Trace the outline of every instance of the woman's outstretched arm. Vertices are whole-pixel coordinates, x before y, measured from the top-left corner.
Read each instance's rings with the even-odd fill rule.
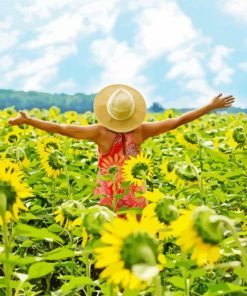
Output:
[[[213,110],[220,108],[230,107],[234,101],[236,99],[232,96],[230,96],[222,97],[222,94],[217,95],[219,96],[214,97],[210,103],[200,108],[186,113],[176,118],[173,118],[160,121],[156,122],[146,122],[142,124],[142,129],[141,127],[143,141],[150,137],[156,136],[160,134],[176,128],[180,126],[181,125],[188,123],[200,117]]]
[[[100,127],[98,124],[94,124],[87,126],[70,125],[64,124],[60,124],[52,122],[37,119],[29,117],[26,113],[21,111],[19,116],[15,118],[9,120],[8,123],[11,125],[27,124],[45,131],[53,133],[56,133],[70,137],[78,139],[85,139],[89,140],[96,141],[99,135]]]

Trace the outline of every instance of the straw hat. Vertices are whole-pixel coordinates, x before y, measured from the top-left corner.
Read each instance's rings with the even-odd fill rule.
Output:
[[[146,104],[144,99],[140,93],[132,87],[122,84],[114,84],[106,87],[101,90],[96,96],[94,100],[94,109],[95,115],[99,123],[107,128],[116,132],[127,132],[135,129],[144,121],[146,113]]]

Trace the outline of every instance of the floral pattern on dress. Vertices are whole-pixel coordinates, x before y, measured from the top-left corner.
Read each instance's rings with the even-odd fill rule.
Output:
[[[122,182],[124,181],[122,173],[122,167],[125,161],[125,160],[129,159],[129,156],[135,156],[140,153],[140,151],[137,146],[134,142],[132,138],[132,132],[128,133],[122,133],[124,134],[117,133],[114,140],[110,151],[106,154],[102,154],[99,147],[98,148],[99,155],[98,160],[98,177],[103,176],[108,174],[112,174],[112,171],[115,171],[115,189],[114,186],[114,182],[110,180],[100,180],[97,176],[96,186],[94,190],[94,194],[98,194],[103,195],[100,199],[99,204],[102,205],[108,206],[113,210],[113,204],[114,188],[115,190],[115,194],[119,194],[123,193],[125,189],[121,187]],[[141,186],[137,186],[131,183],[128,193],[119,200],[116,201],[116,206],[115,210],[118,211],[123,207],[130,208],[132,207],[143,208],[147,205],[147,200],[143,197],[135,197],[134,193],[137,191],[144,191],[144,184]],[[125,139],[125,155],[124,153],[123,142]]]

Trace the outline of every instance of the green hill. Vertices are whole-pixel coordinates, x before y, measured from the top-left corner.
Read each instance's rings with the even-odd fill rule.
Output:
[[[91,94],[77,93],[73,95],[64,94],[64,93],[56,94],[58,93],[52,94],[43,92],[29,91],[28,92],[11,90],[5,89],[0,89],[0,110],[11,106],[13,106],[17,109],[16,110],[37,108],[46,109],[50,108],[52,106],[56,106],[60,108],[62,112],[73,110],[79,113],[83,113],[87,111],[93,111],[93,101],[96,94]],[[153,113],[158,112],[162,112],[166,109],[159,103],[154,102],[149,108],[148,111]],[[237,113],[242,112],[247,113],[247,109],[236,108],[234,107],[223,109],[219,109],[220,112],[225,111],[229,113]],[[177,109],[182,113],[187,112],[191,110],[186,108]]]

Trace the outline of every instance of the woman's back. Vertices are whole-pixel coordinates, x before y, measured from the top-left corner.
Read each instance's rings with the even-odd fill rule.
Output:
[[[104,140],[104,143],[109,145],[98,145],[98,150],[99,154],[98,159],[98,172],[97,185],[94,191],[95,194],[102,194],[99,204],[108,206],[117,211],[123,206],[127,208],[132,207],[142,208],[146,206],[146,201],[144,197],[135,198],[134,192],[144,190],[144,186],[131,185],[126,195],[119,200],[114,199],[114,195],[124,193],[124,188],[121,187],[123,181],[122,171],[122,167],[125,161],[131,156],[136,156],[140,151],[140,145],[138,142],[138,130],[125,133],[117,133],[106,129]],[[111,180],[100,180],[100,176],[110,174],[111,176],[115,175],[115,182]]]

